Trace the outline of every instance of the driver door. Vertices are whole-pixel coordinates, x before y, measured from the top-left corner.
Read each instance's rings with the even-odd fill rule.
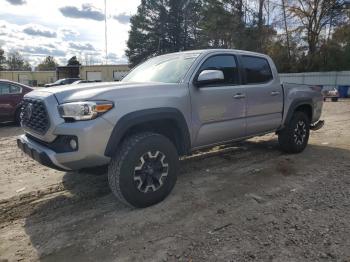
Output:
[[[224,80],[204,85],[200,85],[193,84],[191,91],[193,132],[194,136],[193,141],[193,148],[199,148],[245,137],[246,135],[246,96],[244,88],[241,84],[237,60],[235,56],[231,54],[212,55],[204,61],[197,73],[195,79],[198,79],[198,75],[204,70],[221,70],[224,74]]]

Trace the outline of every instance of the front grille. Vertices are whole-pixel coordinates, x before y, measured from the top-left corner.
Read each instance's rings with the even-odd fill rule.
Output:
[[[37,133],[41,135],[45,134],[49,127],[49,120],[45,105],[43,101],[37,99],[25,98],[24,98],[22,103],[21,116],[21,122],[22,126],[32,130]]]

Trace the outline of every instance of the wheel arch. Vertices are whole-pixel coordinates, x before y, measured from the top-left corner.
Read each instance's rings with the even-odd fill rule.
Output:
[[[109,157],[113,156],[116,152],[121,143],[126,136],[134,134],[138,132],[143,132],[152,131],[163,135],[169,138],[175,145],[178,151],[179,155],[187,155],[190,151],[191,146],[190,135],[187,123],[182,113],[177,108],[155,108],[153,109],[148,109],[132,112],[124,116],[118,121],[114,127],[105,150],[105,155]]]
[[[17,105],[16,106],[16,107],[14,111],[13,118],[13,119],[16,123],[17,119],[17,115],[21,113],[22,107],[22,101]]]
[[[297,111],[305,112],[309,118],[310,120],[310,122],[312,122],[313,114],[313,104],[312,99],[299,99],[297,100],[292,102],[287,113],[284,123],[285,124],[289,123],[294,113]]]

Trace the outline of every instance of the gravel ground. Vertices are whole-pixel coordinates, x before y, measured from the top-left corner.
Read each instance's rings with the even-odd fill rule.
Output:
[[[326,122],[325,128],[311,134],[310,145],[301,155],[283,155],[278,149],[276,137],[272,134],[227,147],[218,148],[183,160],[177,185],[172,193],[164,202],[146,209],[132,209],[117,202],[110,192],[104,169],[93,173],[81,172],[57,172],[41,166],[20,153],[16,148],[15,136],[21,133],[21,129],[11,126],[0,126],[0,261],[217,261],[335,261],[350,262],[350,101],[341,101],[337,103],[325,103],[323,118]]]

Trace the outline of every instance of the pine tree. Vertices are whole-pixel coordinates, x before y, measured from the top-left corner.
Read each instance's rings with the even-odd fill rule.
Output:
[[[67,65],[68,66],[80,66],[81,64],[77,58],[76,56],[73,56],[68,60]]]
[[[131,25],[131,29],[129,32],[129,38],[127,42],[127,47],[126,54],[129,59],[130,64],[134,66],[152,56],[166,53],[168,44],[166,37],[166,24],[167,11],[165,5],[165,0],[143,0],[138,8],[137,14],[132,17],[130,21]]]
[[[137,14],[131,18],[131,29],[129,33],[129,38],[127,44],[126,54],[129,59],[130,64],[133,66],[152,56],[166,53],[179,51],[196,48],[198,33],[198,27],[200,12],[201,0],[143,0],[138,8]]]

